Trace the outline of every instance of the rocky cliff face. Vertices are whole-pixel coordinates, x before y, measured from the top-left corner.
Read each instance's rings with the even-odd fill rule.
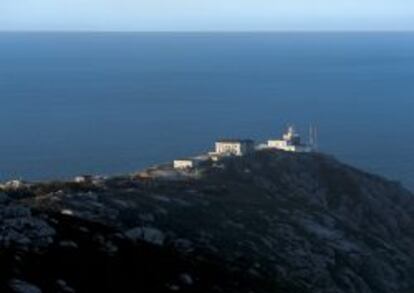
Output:
[[[19,223],[3,221],[0,237],[0,244],[5,252],[1,256],[12,269],[3,268],[2,280],[4,287],[19,293],[17,286],[31,286],[46,292],[88,292],[98,288],[103,292],[114,292],[121,288],[125,292],[133,292],[139,289],[145,292],[339,292],[377,293],[386,292],[414,293],[414,196],[398,184],[345,165],[328,156],[317,154],[293,154],[270,151],[261,151],[244,158],[231,158],[221,162],[209,164],[191,172],[176,172],[166,168],[153,170],[153,174],[170,174],[161,177],[147,176],[129,176],[78,183],[59,182],[33,185],[8,192],[8,200],[2,200],[4,212],[14,204],[27,211],[20,216]],[[27,236],[24,240],[4,241],[11,238],[7,231]]]

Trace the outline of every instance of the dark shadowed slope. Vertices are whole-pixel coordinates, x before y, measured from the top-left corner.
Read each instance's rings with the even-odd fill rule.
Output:
[[[34,185],[8,192],[8,199],[2,205],[22,204],[31,206],[39,225],[48,227],[41,236],[34,233],[36,227],[31,227],[27,233],[23,227],[7,227],[17,239],[2,245],[10,248],[1,257],[9,259],[10,266],[3,268],[2,280],[5,284],[17,279],[31,283],[47,292],[58,286],[67,286],[78,292],[89,292],[95,285],[103,292],[115,292],[117,287],[126,293],[145,288],[144,292],[341,292],[414,293],[414,196],[398,184],[345,165],[328,156],[317,154],[292,154],[279,152],[261,151],[247,157],[233,158],[173,177],[153,177],[173,173],[166,167],[154,169],[144,176],[134,175],[78,184],[74,183],[51,183]],[[18,238],[19,233],[29,235],[25,241]]]

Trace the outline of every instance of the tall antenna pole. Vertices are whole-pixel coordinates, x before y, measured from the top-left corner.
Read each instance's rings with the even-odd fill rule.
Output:
[[[316,125],[312,123],[310,123],[309,130],[309,146],[313,149],[311,150],[316,151],[318,147],[318,129]]]
[[[309,143],[310,147],[312,147],[313,149],[314,145],[314,136],[313,127],[312,123],[310,123],[309,128]]]

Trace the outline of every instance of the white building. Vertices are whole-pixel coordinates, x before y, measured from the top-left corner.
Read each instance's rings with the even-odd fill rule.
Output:
[[[289,145],[288,141],[287,141],[283,139],[279,140],[275,139],[276,140],[269,140],[267,144],[268,148],[282,149],[285,150],[293,150],[294,148],[294,146],[293,145]]]
[[[82,175],[80,176],[76,176],[73,181],[76,183],[82,183],[91,182],[93,178],[93,176],[89,175]]]
[[[286,133],[284,133],[282,139],[278,139],[268,140],[267,147],[270,148],[293,152],[311,152],[313,147],[309,144],[303,144],[301,141],[300,135],[297,133],[293,126],[288,127],[288,128]]]
[[[229,155],[242,156],[246,154],[250,153],[254,151],[254,141],[249,139],[228,139],[226,140],[221,140],[216,142],[215,145],[215,154],[218,155]]]
[[[22,180],[11,180],[2,185],[2,188],[7,189],[18,189],[23,188],[27,186]]]
[[[174,160],[173,165],[174,168],[177,169],[189,169],[197,167],[200,163],[201,161],[197,159],[190,158],[188,159],[180,159]]]

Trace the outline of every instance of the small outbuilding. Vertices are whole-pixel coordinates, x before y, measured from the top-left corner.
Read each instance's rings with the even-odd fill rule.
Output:
[[[79,175],[81,176],[77,176],[72,180],[76,183],[91,183],[95,178],[94,176],[90,175]]]
[[[191,169],[196,167],[199,166],[200,162],[199,160],[190,158],[188,159],[180,159],[174,160],[173,165],[174,168],[177,169]]]

